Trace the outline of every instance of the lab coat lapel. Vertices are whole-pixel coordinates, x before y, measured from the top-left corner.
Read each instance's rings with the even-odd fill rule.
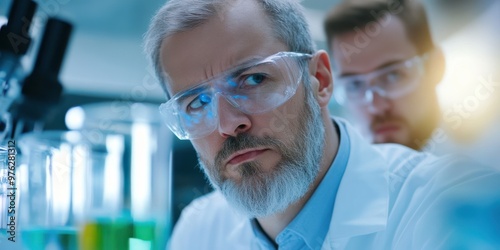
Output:
[[[388,172],[388,166],[380,152],[362,138],[349,124],[342,120],[337,118],[336,120],[344,125],[348,132],[351,148],[346,169],[340,184],[336,198],[331,222],[329,228],[323,247],[325,249],[332,249],[341,247],[351,237],[373,233],[385,229],[388,217],[389,197]]]

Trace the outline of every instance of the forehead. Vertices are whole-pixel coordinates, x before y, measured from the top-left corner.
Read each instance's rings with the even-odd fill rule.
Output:
[[[415,46],[409,39],[403,23],[400,19],[391,14],[389,21],[382,21],[372,22],[365,26],[354,31],[341,34],[334,37],[332,41],[331,48],[333,52],[333,64],[337,72],[341,74],[355,74],[368,73],[392,62],[402,61],[416,55],[417,51]]]
[[[162,43],[160,54],[163,69],[169,76],[169,82],[167,88],[171,95],[190,88],[203,81],[211,78],[245,61],[259,57],[263,58],[280,51],[286,50],[286,46],[275,38],[270,22],[264,12],[256,1],[241,1],[235,1],[224,10],[212,17],[206,22],[193,29],[178,33],[166,38]]]

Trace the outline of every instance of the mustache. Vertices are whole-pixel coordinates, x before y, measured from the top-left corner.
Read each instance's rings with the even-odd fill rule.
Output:
[[[215,163],[217,167],[221,167],[223,161],[235,152],[249,148],[261,147],[280,148],[284,147],[283,143],[276,139],[268,136],[263,137],[263,138],[246,133],[242,133],[237,135],[236,137],[230,137],[225,140],[221,148],[217,154],[215,158]]]
[[[402,123],[406,124],[406,120],[403,118],[402,117],[390,114],[385,114],[387,115],[383,115],[375,116],[370,125],[370,129],[373,130],[374,130],[380,125],[386,123]]]

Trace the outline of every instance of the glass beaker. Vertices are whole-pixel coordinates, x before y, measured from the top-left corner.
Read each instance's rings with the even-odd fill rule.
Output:
[[[9,172],[8,149],[7,145],[0,145],[0,236],[3,241],[3,238],[8,238],[9,232],[10,222],[9,218],[12,213],[9,213],[9,209],[11,198],[13,202],[12,207],[14,207],[16,202],[15,187],[15,179],[11,182],[9,182]],[[12,167],[11,173],[11,177],[15,178],[14,171],[15,166]],[[15,235],[15,221],[11,224],[14,224],[13,227],[14,231],[13,234]],[[10,191],[14,192],[14,195],[9,195]]]
[[[26,249],[35,250],[50,249],[73,250],[78,249],[78,223],[83,217],[85,186],[84,179],[88,162],[89,149],[88,145],[83,139],[80,133],[64,131],[44,131],[28,133],[21,136],[18,141],[23,158],[18,168],[18,185],[20,194],[19,211],[19,225],[22,241]]]
[[[70,109],[66,116],[66,123],[69,128],[80,132],[93,146],[91,158],[94,161],[88,174],[87,187],[85,224],[82,230],[82,249],[97,250],[120,249],[165,249],[171,226],[171,169],[172,133],[163,125],[159,116],[158,105],[141,103],[111,102],[84,105]]]

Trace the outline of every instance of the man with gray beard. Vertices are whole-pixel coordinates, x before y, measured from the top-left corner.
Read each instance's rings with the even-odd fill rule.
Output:
[[[252,217],[264,216],[277,211],[281,211],[298,199],[305,193],[319,172],[319,162],[324,143],[322,139],[325,133],[321,118],[320,109],[314,98],[311,91],[308,91],[305,97],[305,105],[299,115],[298,130],[292,133],[298,136],[289,143],[284,143],[270,136],[262,138],[245,133],[234,137],[229,137],[223,144],[215,159],[215,164],[210,164],[209,160],[199,157],[200,165],[214,187],[220,190],[229,202],[245,214]],[[221,175],[223,163],[232,153],[249,148],[256,148],[259,147],[267,147],[279,149],[282,155],[280,162],[275,167],[274,172],[267,176],[258,161],[250,161],[241,164],[241,168],[237,169],[241,176],[241,183],[236,183]],[[309,89],[309,77],[304,75],[304,85]]]
[[[145,49],[169,100],[159,107],[166,124],[179,139],[189,139],[197,152],[200,164],[215,191],[195,201],[184,210],[173,232],[169,245],[171,249],[431,249],[443,246],[441,231],[431,229],[428,225],[440,225],[434,216],[451,190],[467,180],[482,181],[493,175],[476,167],[463,172],[461,165],[453,165],[451,159],[441,159],[397,145],[370,145],[343,120],[330,117],[328,105],[334,89],[328,54],[324,51],[315,49],[299,3],[291,0],[169,0],[156,14],[145,37]],[[453,184],[447,177],[454,175]]]

